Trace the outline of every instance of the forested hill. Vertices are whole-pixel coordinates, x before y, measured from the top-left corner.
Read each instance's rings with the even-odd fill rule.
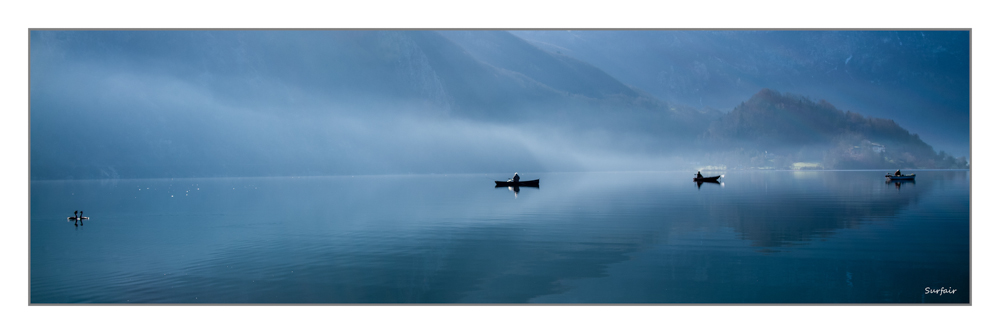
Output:
[[[957,159],[942,152],[937,152],[917,135],[901,127],[893,120],[869,117],[849,111],[843,111],[823,100],[817,102],[803,96],[763,89],[729,113],[710,124],[705,134],[706,142],[720,152],[714,158],[724,164],[749,167],[795,168],[803,166],[828,169],[853,168],[967,168],[967,162],[964,157]]]

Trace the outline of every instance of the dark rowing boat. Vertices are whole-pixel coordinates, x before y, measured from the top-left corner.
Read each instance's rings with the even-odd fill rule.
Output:
[[[517,182],[511,181],[495,181],[497,187],[498,186],[519,186],[534,187],[538,187],[539,185],[539,181],[537,178],[536,180],[522,181]]]
[[[915,180],[915,174],[904,175],[896,176],[891,174],[887,174],[886,176],[887,180],[894,180],[892,181],[899,180]]]
[[[699,178],[697,177],[693,178],[693,181],[698,182],[717,182],[721,175],[720,176],[706,177]]]

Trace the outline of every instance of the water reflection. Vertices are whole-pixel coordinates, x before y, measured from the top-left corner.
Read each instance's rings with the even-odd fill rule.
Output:
[[[902,184],[911,184],[915,186],[915,180],[888,180],[887,178],[886,183],[887,185],[891,183],[894,184],[896,189],[900,191]]]
[[[967,230],[956,229],[953,237],[930,232],[934,240],[914,242],[911,235],[900,235],[896,226],[912,229],[937,226],[943,214],[913,205],[922,197],[935,197],[945,185],[962,191],[967,175],[925,179],[922,187],[903,186],[900,192],[861,172],[820,172],[808,173],[763,172],[728,175],[724,192],[712,185],[692,192],[682,174],[562,174],[551,177],[547,192],[531,192],[525,200],[496,205],[506,195],[488,190],[475,177],[419,177],[225,179],[189,181],[191,196],[169,197],[179,185],[168,181],[126,180],[110,196],[93,182],[32,183],[32,302],[337,303],[707,302],[877,302],[918,301],[925,285],[955,286],[955,281],[967,280],[967,257],[946,258],[942,255],[967,250]],[[101,213],[101,223],[74,235],[45,222],[66,216],[65,207],[84,207]],[[823,242],[818,240],[878,219],[890,221],[913,208],[924,210],[919,222],[912,218],[889,229],[860,229]],[[967,197],[950,206],[965,214],[951,220],[967,219]],[[100,244],[100,251],[73,253],[71,249],[93,249]],[[896,299],[880,300],[883,291],[890,291]],[[901,277],[915,277],[913,284],[901,284]],[[517,195],[521,187],[500,186]],[[916,224],[934,218],[934,224]]]
[[[885,188],[871,186],[878,183],[862,174],[852,173],[817,172],[809,175],[799,175],[792,181],[783,177],[782,173],[763,173],[741,181],[740,199],[712,212],[713,220],[727,222],[743,239],[751,241],[753,246],[772,250],[828,236],[838,230],[857,228],[862,221],[887,219],[918,202],[925,189],[914,188],[909,191],[900,191],[897,196],[886,196]],[[913,183],[913,181],[893,182],[898,190],[901,183]]]
[[[501,188],[505,187],[510,191],[514,192],[515,199],[519,193],[521,187],[530,188],[534,188],[538,189],[540,187],[536,185],[535,186],[525,185],[520,186],[514,185],[516,186],[510,186],[496,185],[495,188]]]
[[[717,184],[721,186],[723,184],[717,181],[700,181],[696,183],[699,190],[700,189],[703,183],[713,184]]]

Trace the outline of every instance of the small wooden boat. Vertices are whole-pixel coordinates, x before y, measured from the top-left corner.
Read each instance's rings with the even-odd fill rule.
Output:
[[[693,181],[698,182],[717,182],[721,175],[720,176],[706,177],[699,178],[697,177],[693,178]]]
[[[68,220],[87,220],[90,218],[88,217],[67,217]]]
[[[891,174],[887,174],[886,176],[887,180],[915,180],[915,174],[913,174],[897,176]]]
[[[539,178],[534,180],[524,181],[515,182],[511,180],[505,181],[495,181],[496,186],[519,186],[534,187],[538,187],[539,183]]]

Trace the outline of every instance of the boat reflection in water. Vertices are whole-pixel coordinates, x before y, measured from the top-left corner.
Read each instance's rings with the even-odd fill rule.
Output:
[[[700,170],[692,180],[697,183],[698,189],[700,190],[702,184],[705,183],[720,184],[720,186],[724,186],[724,183],[720,183],[719,179],[724,178],[724,175],[710,176],[708,177],[702,176]]]
[[[724,187],[724,182],[720,182],[716,180],[712,180],[710,181],[696,181],[698,189],[700,189],[703,183],[712,184],[717,184],[721,186],[722,187]]]
[[[887,186],[889,184],[894,184],[896,189],[898,190],[901,188],[902,184],[911,184],[915,186],[915,181],[914,179],[894,180],[890,180],[887,178],[886,182]]]
[[[540,187],[536,184],[537,185],[519,185],[509,186],[499,185],[499,184],[495,186],[495,190],[497,188],[502,188],[506,187],[509,191],[513,191],[514,193],[515,198],[517,198],[517,196],[520,190],[520,188],[534,188],[538,189]]]

